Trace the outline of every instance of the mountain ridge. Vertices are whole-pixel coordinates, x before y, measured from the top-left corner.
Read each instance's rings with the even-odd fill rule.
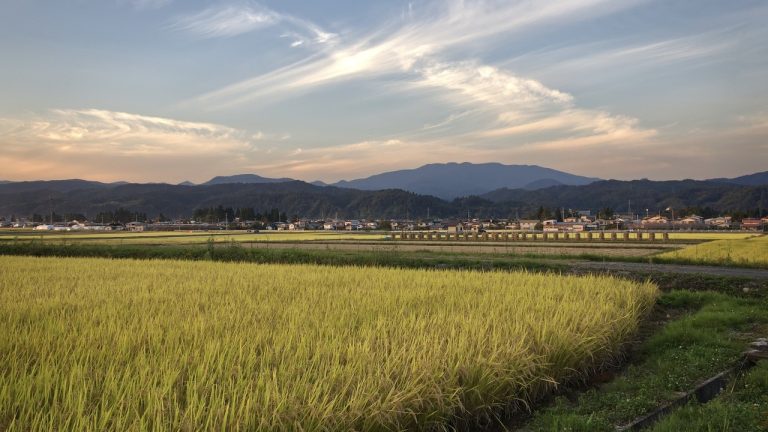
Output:
[[[581,176],[536,165],[507,165],[499,163],[477,163],[459,162],[427,164],[417,168],[385,172],[364,178],[352,180],[344,180],[331,184],[336,187],[353,188],[363,190],[399,189],[421,194],[431,195],[444,199],[452,199],[464,196],[484,194],[502,187],[513,188],[537,188],[537,182],[547,181],[543,186],[549,186],[553,184],[584,185],[601,179]]]

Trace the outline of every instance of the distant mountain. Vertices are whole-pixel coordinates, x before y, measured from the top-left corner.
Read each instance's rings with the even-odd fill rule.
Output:
[[[156,216],[161,213],[169,217],[189,216],[197,209],[222,205],[226,207],[252,207],[261,213],[277,207],[288,215],[315,218],[334,216],[345,218],[423,218],[429,213],[432,217],[449,218],[470,215],[481,218],[529,217],[541,206],[554,210],[560,207],[594,211],[606,207],[625,213],[630,199],[634,214],[644,214],[646,208],[652,214],[669,207],[680,209],[694,207],[709,208],[708,213],[729,212],[755,212],[759,206],[768,209],[768,186],[750,186],[704,181],[599,181],[586,186],[555,186],[538,190],[500,189],[483,195],[458,198],[451,201],[394,189],[378,191],[366,191],[328,186],[322,187],[298,181],[278,183],[244,184],[240,183],[188,186],[164,184],[131,184],[111,186],[95,182],[70,181],[24,182],[0,185],[0,215],[31,216],[35,213],[46,214],[51,210],[51,198],[57,214],[82,213],[91,216],[103,211],[113,211],[120,208]]]
[[[189,181],[184,181],[180,183],[178,183],[178,185],[183,186],[195,186],[195,183],[193,183]]]
[[[556,180],[547,178],[548,179],[543,179],[534,181],[526,185],[525,185],[524,189],[529,190],[536,190],[550,187],[555,186],[560,186],[564,184]]]
[[[329,184],[322,181],[316,180],[317,181],[308,182],[313,185],[318,186],[324,187],[325,186],[329,186]]]
[[[104,211],[112,211],[121,208],[156,216],[161,213],[170,217],[189,216],[197,209],[222,205],[226,207],[251,207],[262,212],[277,208],[289,215],[318,218],[338,215],[343,218],[389,218],[422,217],[429,213],[436,217],[451,217],[456,213],[452,204],[430,196],[422,196],[400,190],[374,191],[364,191],[331,187],[320,187],[297,181],[292,182],[251,184],[235,183],[211,185],[186,186],[165,184],[131,184],[110,188],[96,188],[86,185],[81,190],[62,187],[54,182],[39,182],[47,184],[48,189],[38,189],[31,193],[26,187],[16,190],[0,184],[0,215],[20,215],[47,214],[51,209],[50,196],[57,214],[82,213],[91,216]]]
[[[218,176],[202,184],[207,185],[230,184],[252,184],[275,183],[291,182],[296,180],[285,178],[280,178],[278,179],[262,177],[254,174],[239,174],[241,175],[223,176]]]
[[[710,179],[709,181],[742,185],[749,186],[755,186],[768,185],[768,171],[751,174],[729,179],[725,178]]]
[[[91,189],[105,189],[116,186],[116,184],[108,184],[99,182],[75,179],[69,180],[37,181],[9,182],[0,184],[0,193],[5,191],[24,192],[28,193],[32,192],[41,191],[66,192],[74,190]]]
[[[469,163],[448,163],[446,164],[430,164],[414,169],[387,172],[362,179],[338,182],[333,186],[366,190],[400,189],[416,193],[435,196],[445,199],[451,199],[464,196],[483,194],[501,188],[538,188],[539,181],[543,187],[555,184],[578,185],[588,184],[600,179],[580,176],[534,165],[505,165],[498,163],[473,164]]]
[[[0,180],[0,184],[4,184],[13,183],[10,181],[6,181]]]

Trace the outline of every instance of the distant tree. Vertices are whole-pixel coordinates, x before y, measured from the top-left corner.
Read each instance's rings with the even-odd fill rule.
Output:
[[[612,219],[614,216],[614,210],[610,207],[605,207],[598,211],[598,216],[604,219]]]

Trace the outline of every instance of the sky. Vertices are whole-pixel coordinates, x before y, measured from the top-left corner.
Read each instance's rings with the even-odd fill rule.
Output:
[[[761,0],[429,0],[417,1],[303,0],[0,0],[0,180],[23,180],[79,178],[103,181],[164,182],[203,182],[215,176],[245,173],[329,182],[441,162],[494,162],[539,165],[583,175],[619,179],[667,179],[732,177],[768,169],[768,2]]]

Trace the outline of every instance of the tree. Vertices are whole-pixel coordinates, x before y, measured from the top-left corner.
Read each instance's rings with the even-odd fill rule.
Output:
[[[603,209],[599,210],[598,215],[598,217],[602,217],[604,219],[612,219],[614,216],[614,212],[612,208],[610,207],[604,207]]]

